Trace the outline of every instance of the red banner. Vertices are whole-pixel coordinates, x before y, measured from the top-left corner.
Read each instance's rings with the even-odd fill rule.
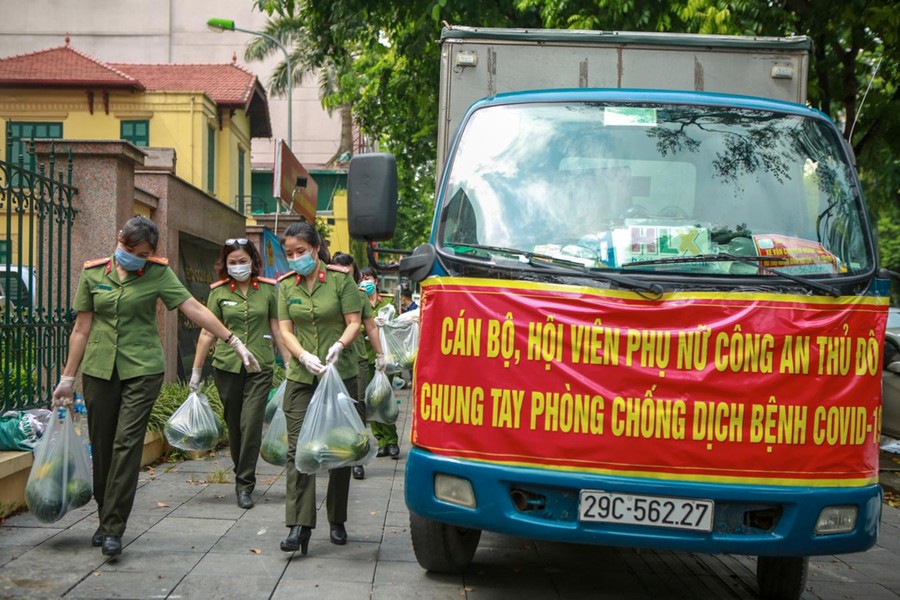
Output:
[[[759,293],[674,293],[657,300],[631,293],[560,285],[439,278],[423,284],[420,345],[415,374],[412,440],[415,445],[445,455],[509,464],[631,476],[699,481],[809,486],[857,486],[876,482],[881,412],[881,356],[888,299],[868,297],[831,298]]]

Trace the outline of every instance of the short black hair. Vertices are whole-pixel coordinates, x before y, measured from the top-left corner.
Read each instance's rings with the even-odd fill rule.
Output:
[[[156,224],[146,217],[141,215],[136,215],[125,223],[121,231],[122,240],[125,245],[132,248],[143,242],[148,242],[152,248],[152,252],[156,252],[160,234]]]

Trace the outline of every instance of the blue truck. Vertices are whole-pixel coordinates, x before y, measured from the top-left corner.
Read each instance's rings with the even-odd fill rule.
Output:
[[[413,380],[413,418],[405,482],[413,545],[420,566],[436,572],[462,572],[473,562],[482,531],[553,541],[756,556],[760,596],[796,600],[804,589],[810,556],[865,551],[876,542],[881,509],[877,463],[881,413],[881,347],[887,312],[887,282],[880,272],[872,229],[849,146],[827,116],[805,105],[809,39],[583,31],[453,28],[443,30],[435,211],[430,240],[400,261],[400,273],[421,283],[420,339]],[[396,225],[397,183],[393,156],[377,152],[351,159],[348,208],[351,236],[372,242],[391,239]]]

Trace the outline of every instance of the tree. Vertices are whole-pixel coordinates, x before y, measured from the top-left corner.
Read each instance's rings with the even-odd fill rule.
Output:
[[[852,143],[867,197],[876,216],[897,208],[900,188],[900,55],[897,42],[900,31],[900,14],[893,0],[860,0],[759,2],[755,0],[691,0],[679,4],[666,0],[509,0],[487,3],[471,0],[334,0],[328,3],[305,0],[256,0],[259,7],[272,13],[285,12],[301,16],[314,65],[349,51],[353,58],[339,81],[343,100],[351,101],[358,126],[397,156],[401,181],[400,226],[395,245],[409,245],[425,236],[427,205],[434,188],[434,164],[438,106],[439,38],[442,21],[473,26],[532,27],[686,32],[778,36],[809,35],[813,42],[808,94],[810,103],[832,117]]]

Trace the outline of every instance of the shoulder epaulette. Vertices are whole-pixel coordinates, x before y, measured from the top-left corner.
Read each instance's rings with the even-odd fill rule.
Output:
[[[277,278],[277,281],[280,282],[291,277],[296,275],[297,274],[293,271],[288,271],[288,272],[284,274]]]
[[[83,268],[86,269],[93,268],[98,266],[105,265],[109,263],[111,259],[109,256],[105,258],[100,258],[96,259],[88,260],[83,263]]]
[[[269,278],[265,277],[257,277],[258,281],[268,284],[272,285],[276,285],[277,281],[274,279]]]
[[[211,284],[210,285],[210,289],[215,289],[220,286],[229,282],[229,279],[226,278],[215,282]]]
[[[168,258],[157,256],[149,256],[146,261],[166,266],[170,263]]]
[[[348,274],[350,271],[350,267],[341,265],[331,264],[326,265],[326,269],[343,273],[344,274]]]

